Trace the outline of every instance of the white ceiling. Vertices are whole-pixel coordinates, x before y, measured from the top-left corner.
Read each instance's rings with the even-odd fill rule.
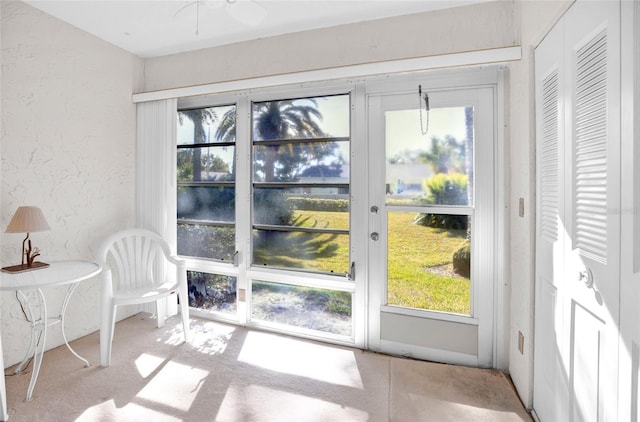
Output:
[[[485,0],[127,0],[22,0],[28,4],[141,57],[153,57],[305,30],[453,7]]]

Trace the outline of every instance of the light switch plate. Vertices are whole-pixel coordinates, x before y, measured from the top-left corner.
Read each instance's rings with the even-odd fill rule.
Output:
[[[518,331],[518,349],[522,356],[524,353],[524,336],[521,331]]]

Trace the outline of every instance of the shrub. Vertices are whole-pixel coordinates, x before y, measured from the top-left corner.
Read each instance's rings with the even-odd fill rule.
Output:
[[[290,225],[293,216],[294,206],[290,202],[286,200],[286,194],[279,190],[262,189],[254,191],[253,200],[253,216],[255,224],[280,225]]]
[[[467,205],[467,176],[463,174],[454,172],[449,174],[439,173],[426,180],[424,183],[427,194],[427,203],[441,205]]]
[[[219,227],[215,227],[200,225],[182,224],[178,219],[177,230],[177,252],[181,255],[187,256],[209,258],[230,260],[235,252],[235,231],[231,228]]]
[[[471,249],[470,242],[466,241],[464,245],[454,252],[452,260],[453,262],[453,271],[463,277],[468,278],[470,277],[471,261]]]
[[[444,205],[467,205],[467,176],[460,173],[451,173],[449,174],[439,173],[424,182],[425,190],[427,191],[426,204]],[[460,230],[466,230],[468,225],[468,217],[464,215],[453,215],[441,214],[419,213],[414,220],[415,224],[436,228]]]
[[[206,187],[178,187],[177,194],[177,204],[178,218],[186,219],[209,220],[229,220],[233,221],[235,217],[235,188]]]
[[[414,224],[416,224],[434,228],[438,228],[448,230],[467,230],[468,224],[468,216],[464,215],[434,214],[428,213],[418,213],[414,219]]]

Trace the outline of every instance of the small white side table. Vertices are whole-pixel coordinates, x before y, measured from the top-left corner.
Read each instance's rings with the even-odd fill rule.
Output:
[[[22,363],[16,368],[15,373],[21,372],[32,355],[33,357],[33,368],[30,382],[26,396],[26,401],[31,401],[34,388],[42,362],[46,340],[47,327],[60,322],[64,342],[73,355],[85,363],[85,367],[90,366],[89,362],[76,353],[69,344],[65,332],[64,323],[65,313],[71,297],[80,282],[91,278],[100,273],[101,269],[99,265],[93,262],[77,260],[73,261],[65,261],[51,262],[49,267],[20,273],[12,273],[0,272],[0,291],[17,291],[27,305],[27,316],[32,328],[29,348]],[[61,285],[69,285],[59,314],[49,318],[45,297],[41,289]],[[23,292],[29,290],[36,290],[40,310],[38,318],[35,316],[28,299]],[[9,417],[6,413],[6,394],[4,382],[4,376],[0,384],[0,420],[5,420]],[[1,342],[0,343],[0,359],[2,355]]]

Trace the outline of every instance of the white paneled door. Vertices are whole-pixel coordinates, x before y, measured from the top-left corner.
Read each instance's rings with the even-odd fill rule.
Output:
[[[617,419],[618,345],[620,282],[620,3],[578,1],[564,16],[536,50],[537,185],[536,266],[536,314],[534,388],[534,410],[541,421],[612,421]]]

